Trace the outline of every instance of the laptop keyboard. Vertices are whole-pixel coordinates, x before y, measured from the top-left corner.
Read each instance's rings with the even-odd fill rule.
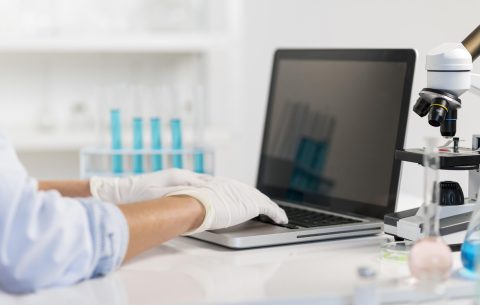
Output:
[[[309,228],[316,227],[329,226],[343,224],[357,223],[362,221],[336,215],[328,214],[316,211],[313,211],[285,206],[281,206],[285,211],[289,219],[289,223],[285,225],[278,225],[281,226],[286,227],[291,229],[295,229],[299,227],[304,227]],[[257,220],[268,223],[273,223],[268,217],[264,216],[259,216]]]

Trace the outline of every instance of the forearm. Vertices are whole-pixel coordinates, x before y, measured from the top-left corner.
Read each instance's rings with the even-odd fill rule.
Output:
[[[50,190],[56,190],[64,196],[67,197],[88,197],[92,196],[90,189],[89,180],[65,180],[61,181],[38,181],[38,189],[43,191]]]
[[[129,226],[130,238],[125,261],[139,254],[172,238],[197,228],[203,221],[205,214],[203,206],[196,200],[190,197],[184,196],[173,196],[171,197],[165,197],[153,200],[119,206],[126,219]],[[67,180],[63,181],[39,181],[38,186],[38,190],[56,190],[66,197],[87,197],[91,196],[90,186],[88,180]]]
[[[192,230],[200,226],[205,216],[205,211],[202,205],[196,200],[190,197],[182,196],[174,196],[170,197],[164,197],[159,199],[126,205],[119,206],[127,221],[129,228],[129,233],[130,237],[127,252],[124,261],[128,260],[133,257],[172,238]]]

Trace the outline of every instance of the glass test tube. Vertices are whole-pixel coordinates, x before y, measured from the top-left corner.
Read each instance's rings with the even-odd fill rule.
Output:
[[[144,121],[143,117],[144,111],[144,104],[146,100],[145,91],[146,91],[144,87],[137,85],[135,85],[129,88],[127,96],[131,99],[129,104],[131,108],[132,118],[132,147],[134,151],[132,158],[132,170],[134,174],[139,174],[144,172],[144,150],[143,136],[144,126],[143,128]]]
[[[196,147],[194,150],[194,171],[197,173],[205,173],[204,164],[204,152],[202,148],[200,148]]]
[[[161,150],[162,148],[161,133],[161,119],[158,117],[151,117],[150,119],[151,135],[151,148],[154,150]],[[163,166],[163,163],[162,156],[159,152],[159,154],[152,154],[152,171],[157,171],[162,170]]]
[[[172,137],[172,148],[174,151],[178,151],[179,152],[174,152],[172,156],[173,167],[176,168],[183,168],[182,150],[183,146],[182,141],[182,135],[181,120],[178,118],[172,118],[170,121],[170,125]]]
[[[198,86],[194,96],[195,96],[194,107],[194,141],[195,145],[193,155],[193,168],[195,172],[200,173],[205,173],[204,162],[204,152],[202,146],[204,141],[205,117],[205,111],[204,94],[203,87]]]
[[[120,109],[116,108],[115,109],[111,109],[110,116],[111,137],[112,141],[111,142],[111,146],[113,150],[122,150],[121,127],[121,118]],[[123,159],[121,153],[117,154],[112,154],[112,169],[113,173],[123,173]]]
[[[133,120],[133,148],[136,150],[143,150],[143,121],[141,117],[134,117]],[[143,163],[143,155],[141,154],[136,154],[134,155],[133,156],[133,172],[136,173],[142,173],[144,172]]]

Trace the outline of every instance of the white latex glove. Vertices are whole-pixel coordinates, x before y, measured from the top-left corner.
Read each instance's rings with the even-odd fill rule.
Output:
[[[213,179],[204,186],[196,187],[189,187],[167,194],[167,196],[184,195],[190,196],[198,200],[205,208],[206,214],[203,223],[194,231],[184,234],[189,235],[201,232],[207,230],[212,230],[224,228],[236,225],[263,214],[269,217],[275,222],[281,224],[288,223],[288,219],[284,210],[262,193],[256,189],[240,182],[230,179],[217,177]]]
[[[176,190],[182,189],[187,186],[200,186],[204,185],[214,177],[208,175],[195,173],[187,170],[179,169],[166,169],[161,171],[145,174],[120,178],[116,177],[99,177],[95,176],[90,179],[90,189],[92,196],[103,201],[111,202],[115,204],[137,202],[159,198]]]

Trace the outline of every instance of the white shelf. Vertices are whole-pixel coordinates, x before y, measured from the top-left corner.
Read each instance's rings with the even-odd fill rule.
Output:
[[[177,33],[171,34],[143,34],[116,36],[95,37],[89,36],[73,38],[57,36],[36,38],[32,37],[18,38],[0,37],[0,53],[200,53],[209,51],[224,46],[228,41],[228,36],[221,34],[213,34],[191,33],[187,34]]]
[[[7,135],[12,142],[16,150],[24,152],[72,151],[76,151],[85,146],[95,145],[95,137],[93,133],[77,133],[73,134],[66,131],[37,131],[32,129],[22,128],[20,129],[14,128],[8,130],[15,130],[12,132],[7,132]]]
[[[85,147],[94,146],[99,146],[99,141],[95,132],[69,132],[67,128],[53,131],[46,131],[42,132],[37,130],[25,128],[8,128],[7,135],[12,142],[16,150],[20,152],[51,152],[55,151],[72,152],[76,152]],[[221,128],[216,127],[208,128],[205,134],[205,140],[207,144],[217,145],[228,142],[231,138],[231,132]],[[184,143],[190,143],[193,137],[191,131],[185,130],[183,137]],[[163,135],[163,147],[167,147],[171,144],[169,132]],[[133,138],[129,133],[123,135],[124,147],[131,147],[131,143],[127,140]],[[148,138],[145,134],[145,147],[149,146]]]

